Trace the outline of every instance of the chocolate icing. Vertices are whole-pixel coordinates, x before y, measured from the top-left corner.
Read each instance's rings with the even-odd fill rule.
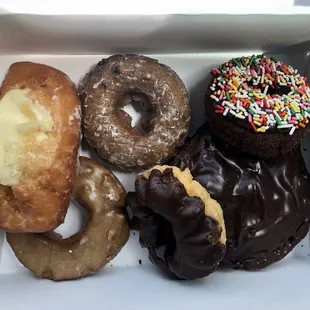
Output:
[[[208,125],[204,124],[170,164],[174,164],[182,169],[189,167],[195,180],[199,181],[221,205],[223,209],[227,234],[227,250],[224,262],[234,268],[257,269],[265,267],[285,257],[306,235],[309,229],[308,218],[310,214],[310,178],[299,148],[285,155],[267,161],[258,159],[230,148],[211,134]]]
[[[225,245],[220,243],[221,229],[217,222],[213,218],[206,216],[204,211],[205,207],[201,199],[197,197],[189,197],[183,185],[173,174],[172,169],[165,169],[162,174],[159,170],[153,169],[148,180],[142,175],[138,176],[136,182],[136,193],[131,192],[127,196],[127,201],[134,216],[139,221],[140,231],[140,245],[148,249],[150,261],[157,265],[171,277],[182,279],[192,279],[204,277],[208,275],[214,271],[223,257],[225,252]]]

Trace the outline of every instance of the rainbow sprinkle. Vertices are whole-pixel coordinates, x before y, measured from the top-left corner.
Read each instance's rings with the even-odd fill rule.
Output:
[[[213,68],[211,72],[214,77],[213,82],[210,88],[213,92],[210,96],[215,102],[215,112],[224,116],[231,115],[239,119],[245,119],[250,125],[254,132],[265,132],[271,128],[286,129],[291,136],[297,128],[304,128],[308,124],[310,116],[310,89],[305,77],[299,76],[298,71],[274,58],[261,55],[253,55],[250,57],[235,58],[217,68]],[[278,92],[284,93],[283,95],[275,94]]]

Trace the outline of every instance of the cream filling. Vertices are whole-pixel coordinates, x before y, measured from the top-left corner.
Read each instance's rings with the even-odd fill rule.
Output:
[[[34,135],[38,143],[39,143],[47,138],[47,134],[53,131],[53,121],[49,112],[42,106],[38,102],[34,102],[29,98],[27,96],[31,90],[29,89],[14,89],[7,92],[0,101],[0,184],[7,186],[19,185],[20,180],[25,163],[23,159],[23,144],[29,135]]]

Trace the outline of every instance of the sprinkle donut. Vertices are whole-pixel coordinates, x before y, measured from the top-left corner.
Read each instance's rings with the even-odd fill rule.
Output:
[[[122,169],[131,170],[138,168],[149,168],[154,165],[163,163],[175,153],[176,147],[182,144],[188,132],[190,120],[190,109],[187,91],[179,76],[169,67],[160,63],[156,60],[148,57],[132,54],[117,54],[99,62],[93,71],[87,74],[81,85],[80,92],[83,114],[83,128],[84,134],[90,145],[98,154],[101,158]],[[142,114],[140,128],[133,126],[131,117],[123,109],[129,103]]]
[[[215,134],[230,145],[257,157],[265,159],[288,153],[301,142],[302,138],[309,132],[310,104],[310,89],[306,78],[300,75],[297,70],[272,57],[261,55],[247,57],[235,58],[210,71],[214,79],[206,93],[205,102],[209,125]]]

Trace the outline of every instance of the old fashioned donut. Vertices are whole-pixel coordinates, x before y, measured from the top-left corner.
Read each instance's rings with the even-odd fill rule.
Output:
[[[62,72],[46,65],[29,62],[19,62],[11,65],[3,82],[0,91],[0,228],[10,232],[44,232],[52,230],[63,223],[70,200],[77,174],[78,151],[80,143],[81,111],[79,99],[74,83]]]
[[[175,151],[176,147],[183,143],[184,139],[188,132],[190,120],[190,110],[187,90],[178,75],[169,67],[160,63],[156,60],[148,57],[130,54],[121,54],[112,56],[99,62],[95,68],[87,74],[81,84],[80,95],[83,112],[83,126],[84,134],[91,147],[95,149],[101,158],[123,169],[131,170],[139,167],[148,168],[156,164],[160,164],[167,160]],[[142,113],[141,130],[131,125],[131,118],[122,108],[130,103]]]
[[[127,202],[140,229],[140,245],[148,249],[151,262],[157,265],[171,277],[189,280],[204,277],[215,271],[225,252],[226,234],[222,210],[220,206],[197,181],[193,181],[188,168],[182,172],[178,168],[170,166],[156,166],[151,170],[138,176],[135,184],[136,192],[127,193]]]
[[[73,198],[77,200],[89,213],[88,225],[80,232],[67,239],[63,239],[54,233],[37,234],[29,233],[17,234],[7,233],[7,240],[20,262],[38,277],[45,278],[57,281],[78,278],[95,273],[99,270],[118,254],[121,249],[126,243],[129,237],[129,231],[125,209],[125,191],[123,187],[116,177],[110,171],[94,162],[94,161],[84,157],[80,157],[80,166],[79,176],[73,194]]]
[[[221,139],[231,146],[260,158],[267,159],[287,153],[297,146],[309,131],[310,103],[310,89],[305,77],[301,76],[295,69],[274,58],[261,55],[247,57],[235,58],[211,70],[213,80],[206,94],[205,102],[209,124],[213,132]]]
[[[211,196],[219,202],[223,210],[227,236],[226,253],[224,263],[232,268],[254,270],[266,267],[284,258],[307,234],[309,229],[310,203],[310,178],[299,148],[293,151],[274,159],[264,160],[255,158],[243,152],[234,151],[211,133],[209,127],[205,123],[171,163],[183,169],[189,168],[195,180],[207,189]]]

